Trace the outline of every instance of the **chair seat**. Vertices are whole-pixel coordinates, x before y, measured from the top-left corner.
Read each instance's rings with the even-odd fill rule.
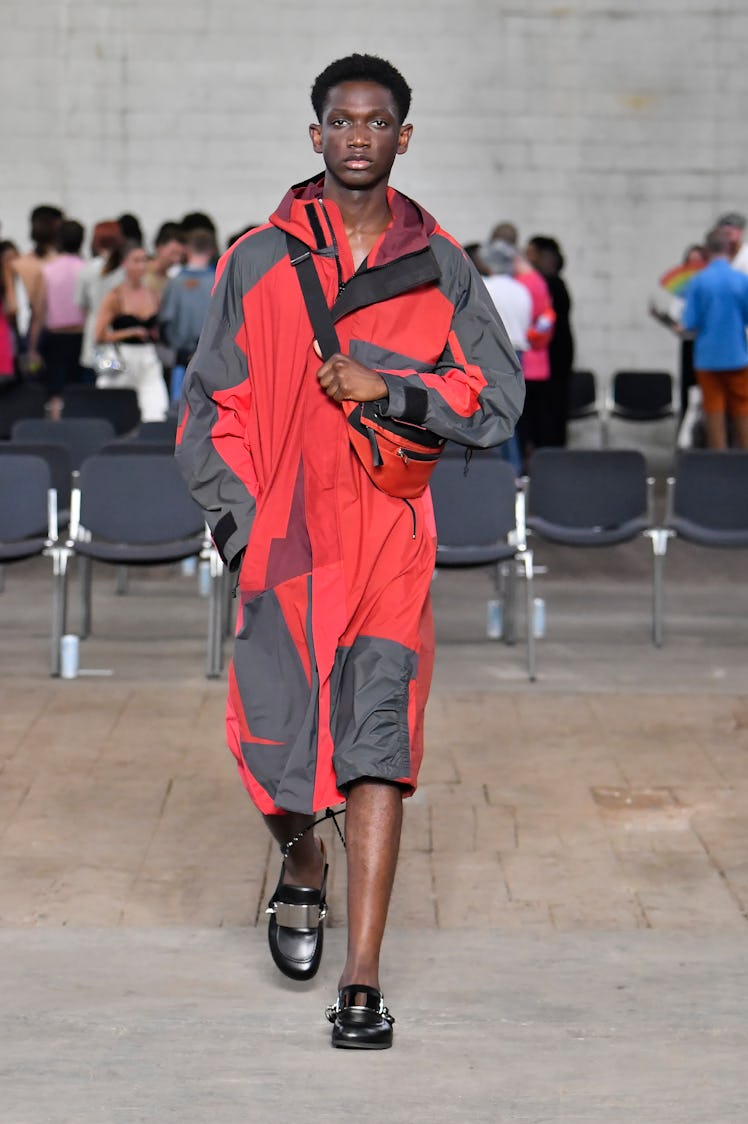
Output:
[[[612,546],[630,541],[642,534],[649,526],[648,520],[642,517],[627,521],[613,528],[597,527],[593,528],[572,526],[550,522],[538,516],[532,516],[527,519],[528,528],[547,541],[563,545],[576,546]]]
[[[47,544],[47,537],[43,537],[24,539],[16,542],[0,543],[0,563],[9,563],[25,560],[37,556],[43,552]]]
[[[136,545],[115,543],[103,541],[76,541],[75,546],[75,553],[98,561],[117,565],[144,566],[176,562],[195,555],[201,551],[204,541],[203,534],[190,539],[173,542]]]
[[[668,528],[676,532],[679,537],[695,544],[720,548],[748,548],[748,530],[712,529],[674,515],[669,521]]]
[[[473,546],[453,547],[439,545],[437,549],[436,562],[437,566],[471,567],[491,564],[511,559],[516,555],[516,548],[505,543],[498,543],[484,546]]]
[[[639,421],[643,422],[664,420],[673,416],[674,412],[672,406],[665,406],[644,411],[622,406],[615,404],[611,411],[611,416],[622,420]]]

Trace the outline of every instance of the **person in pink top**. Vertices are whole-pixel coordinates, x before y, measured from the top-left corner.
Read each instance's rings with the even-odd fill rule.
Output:
[[[77,280],[84,263],[80,253],[84,235],[84,227],[76,220],[66,220],[61,223],[59,234],[59,254],[43,265],[44,284],[45,330],[41,350],[44,365],[43,380],[48,396],[47,409],[51,416],[59,417],[62,407],[62,396],[67,385],[81,380],[80,359],[84,325],[84,314],[75,301]]]

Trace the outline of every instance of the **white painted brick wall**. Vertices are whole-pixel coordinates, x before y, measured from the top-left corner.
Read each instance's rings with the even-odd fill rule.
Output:
[[[525,237],[537,232],[557,235],[567,252],[567,280],[574,296],[578,359],[606,376],[618,366],[675,366],[676,343],[646,316],[646,303],[658,277],[724,208],[748,209],[748,158],[744,122],[748,80],[748,7],[743,0],[512,0],[431,0],[423,2],[344,0],[283,0],[6,0],[0,44],[0,214],[4,236],[26,243],[27,210],[38,201],[57,202],[86,223],[132,209],[151,235],[162,219],[199,207],[214,213],[223,234],[266,217],[288,185],[320,167],[307,141],[308,89],[316,73],[333,57],[358,49],[384,54],[401,67],[414,89],[414,146],[396,169],[395,184],[419,199],[462,241],[483,239],[498,219],[514,219]]]

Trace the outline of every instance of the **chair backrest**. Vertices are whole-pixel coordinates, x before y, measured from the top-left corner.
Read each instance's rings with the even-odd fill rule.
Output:
[[[31,442],[1,442],[0,447],[0,456],[25,456],[32,455],[44,459],[49,467],[51,486],[56,489],[58,508],[62,510],[69,508],[72,469],[70,456],[66,447],[62,445]]]
[[[538,517],[550,523],[576,528],[613,528],[629,521],[646,515],[648,503],[646,462],[644,456],[637,450],[577,450],[544,448],[535,451],[530,458],[528,469],[527,518]]]
[[[568,385],[567,404],[567,417],[571,420],[591,415],[597,410],[597,386],[596,377],[593,371],[585,369],[571,371]]]
[[[176,440],[177,424],[177,418],[168,418],[162,421],[141,422],[134,435],[134,440],[141,442],[152,442],[156,444],[171,444],[173,449]]]
[[[88,458],[80,468],[81,509],[79,522],[94,537],[112,542],[139,545],[174,542],[201,534],[204,528],[204,513],[192,498],[174,458],[157,453],[115,453],[111,451]]]
[[[619,370],[613,376],[612,389],[613,412],[635,420],[651,420],[666,416],[672,412],[673,393],[673,380],[670,372],[659,370]]]
[[[0,542],[7,543],[47,534],[48,527],[48,492],[51,485],[49,468],[43,457],[28,454],[16,456],[0,457]]]
[[[26,419],[16,422],[12,428],[11,441],[36,442],[46,444],[62,444],[68,449],[73,470],[78,469],[85,458],[91,455],[113,439],[115,435],[111,422],[100,418],[82,418],[62,419],[58,421],[44,419]]]
[[[14,423],[23,418],[44,418],[44,390],[38,383],[26,383],[10,382],[10,384],[0,386],[0,439],[7,440],[10,436]]]
[[[136,391],[131,388],[101,388],[89,386],[72,386],[66,389],[64,397],[63,418],[102,418],[110,421],[118,435],[130,432],[138,426],[141,417]]]
[[[516,480],[511,466],[500,458],[473,456],[467,470],[463,459],[455,457],[441,458],[431,478],[431,488],[439,545],[446,547],[486,546],[506,542],[509,534],[515,527]]]
[[[681,450],[677,456],[673,497],[673,514],[710,530],[748,530],[748,451]]]

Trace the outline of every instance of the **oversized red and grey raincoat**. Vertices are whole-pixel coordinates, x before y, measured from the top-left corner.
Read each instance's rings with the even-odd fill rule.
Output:
[[[335,323],[342,350],[381,374],[388,387],[388,414],[425,426],[444,437],[480,447],[498,444],[511,436],[523,402],[523,379],[511,345],[478,276],[457,243],[420,206],[390,188],[391,225],[356,272],[339,209],[323,196],[323,176],[290,190],[266,226],[253,230],[222,258],[201,342],[186,374],[176,454],[196,500],[204,507],[217,547],[230,567],[239,566],[239,615],[227,705],[227,736],[249,794],[262,812],[318,810],[339,802],[351,781],[369,776],[415,787],[423,746],[423,717],[433,662],[433,633],[429,593],[435,557],[435,530],[429,494],[409,502],[386,494],[372,483],[350,446],[344,412],[319,386],[313,332],[285,239],[288,231],[310,247]]]

